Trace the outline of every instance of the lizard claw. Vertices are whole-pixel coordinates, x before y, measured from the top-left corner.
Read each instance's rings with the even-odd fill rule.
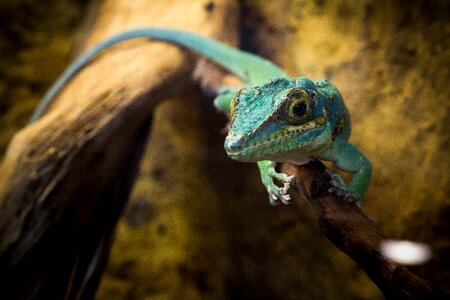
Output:
[[[291,198],[288,191],[295,181],[295,176],[290,176],[286,174],[277,172],[275,169],[275,163],[271,161],[259,161],[258,163],[261,173],[261,177],[263,185],[265,186],[269,195],[269,200],[272,205],[277,205],[281,203],[287,205],[291,205]],[[281,187],[275,184],[275,180],[282,182],[282,186]]]
[[[329,183],[333,186],[328,189],[329,193],[333,193],[338,196],[344,197],[344,199],[350,202],[356,202],[356,203],[360,208],[361,206],[360,202],[351,189],[349,189],[345,182],[340,174],[333,173],[331,170],[327,169],[326,172],[330,177],[331,179]]]
[[[286,205],[290,205],[291,203],[291,198],[289,194],[285,194],[287,193],[281,188],[278,188],[278,190],[273,190],[269,187],[267,190],[267,191],[269,195],[269,200],[271,205],[275,206],[279,205],[279,201]]]
[[[282,204],[286,205],[290,205],[292,204],[291,200],[291,196],[288,193],[288,191],[295,180],[295,176],[289,176],[285,174],[283,174],[283,187],[280,187],[276,186],[272,181],[272,183],[267,189],[269,196],[269,200],[271,205],[275,206],[279,204],[280,200]]]

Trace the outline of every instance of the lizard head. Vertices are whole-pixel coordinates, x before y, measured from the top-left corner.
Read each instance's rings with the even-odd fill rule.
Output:
[[[331,142],[332,132],[325,105],[326,97],[320,93],[313,81],[303,77],[293,79],[277,78],[256,87],[242,89],[231,102],[230,107],[232,118],[229,131],[225,141],[225,149],[230,158],[241,161],[253,162],[260,160],[289,161],[302,156],[312,156],[317,150],[327,146]]]

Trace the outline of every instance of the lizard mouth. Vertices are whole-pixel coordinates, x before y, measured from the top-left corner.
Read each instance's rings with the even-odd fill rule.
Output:
[[[296,146],[291,145],[291,141],[300,136],[306,133],[322,128],[326,121],[326,111],[324,110],[321,116],[299,125],[286,127],[281,129],[275,133],[266,136],[262,139],[257,141],[248,141],[248,139],[244,137],[235,138],[233,137],[227,137],[225,141],[225,149],[228,155],[232,159],[247,162],[252,162],[261,160],[267,158],[260,158],[263,157],[270,157],[270,156],[285,152],[292,151]],[[276,151],[273,146],[278,146]]]

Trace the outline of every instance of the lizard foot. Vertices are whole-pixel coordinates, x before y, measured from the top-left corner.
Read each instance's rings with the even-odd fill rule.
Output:
[[[291,197],[288,193],[288,191],[293,183],[294,183],[295,177],[296,176],[289,176],[283,173],[277,173],[284,175],[284,177],[282,181],[283,183],[283,187],[276,186],[273,182],[267,187],[267,191],[269,195],[269,199],[270,203],[274,206],[278,205],[281,200],[282,205],[283,204],[288,205],[292,204],[291,201]]]
[[[281,203],[287,205],[291,205],[291,198],[288,191],[295,181],[295,176],[290,176],[286,174],[276,172],[275,168],[275,164],[271,161],[260,161],[258,163],[261,173],[261,177],[263,185],[265,186],[269,195],[269,200],[272,205],[277,205]],[[283,186],[281,187],[274,183],[275,180],[282,182]]]
[[[340,174],[333,173],[331,170],[327,169],[326,172],[330,177],[331,179],[329,183],[333,186],[329,189],[329,192],[336,194],[335,195],[344,197],[345,200],[352,202],[354,201],[361,208],[361,204],[358,198],[354,193],[347,185]]]

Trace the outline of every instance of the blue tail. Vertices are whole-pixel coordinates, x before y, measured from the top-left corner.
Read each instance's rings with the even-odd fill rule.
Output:
[[[246,85],[258,85],[269,79],[276,77],[287,77],[286,73],[280,68],[269,61],[253,54],[236,49],[214,40],[195,34],[189,32],[158,28],[144,28],[121,33],[110,38],[96,45],[74,61],[55,82],[42,98],[29,121],[31,124],[39,118],[68,82],[73,77],[99,53],[115,44],[119,43],[126,40],[137,38],[148,38],[157,40],[170,42],[195,51],[209,58],[243,80]]]

